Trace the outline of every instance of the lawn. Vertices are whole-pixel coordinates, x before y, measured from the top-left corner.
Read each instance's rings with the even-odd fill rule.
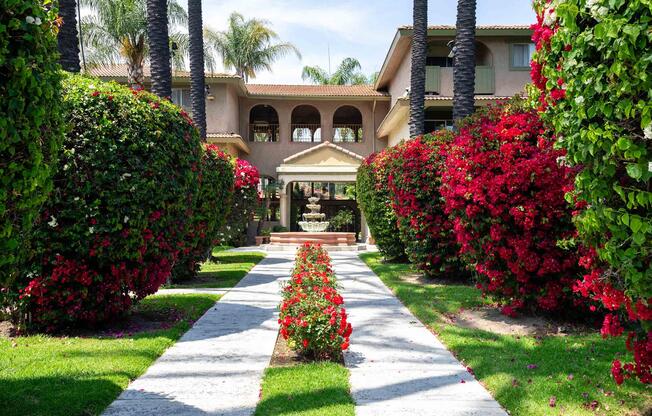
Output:
[[[11,339],[0,339],[0,402],[3,408],[0,412],[3,416],[22,415],[65,416],[96,415],[102,412],[132,380],[138,377],[208,309],[220,298],[216,295],[200,294],[158,296],[145,298],[135,310],[142,316],[162,317],[169,316],[175,317],[167,325],[163,324],[161,329],[131,334],[114,332],[103,336],[94,335],[69,337],[39,335],[18,337]]]
[[[342,365],[330,362],[323,362],[283,367],[271,367],[266,370],[262,385],[262,396],[255,413],[256,416],[286,415],[299,416],[318,416],[322,415],[335,416],[354,416],[354,402],[350,396],[349,373]]]
[[[639,383],[629,381],[618,387],[610,376],[611,361],[617,352],[624,350],[624,339],[604,340],[597,334],[539,337],[499,335],[475,329],[466,329],[447,323],[445,314],[453,314],[464,308],[479,306],[484,303],[479,291],[471,286],[409,283],[402,280],[399,276],[414,272],[408,264],[382,263],[379,253],[364,253],[361,257],[406,306],[425,324],[431,328],[454,354],[475,372],[476,377],[483,383],[497,400],[513,415],[638,415],[647,413],[652,405],[650,390]]]
[[[203,264],[196,278],[185,282],[164,286],[167,288],[229,288],[234,286],[258,263],[265,258],[265,253],[259,252],[236,252],[228,251],[229,247],[221,246],[223,247],[216,247],[213,251],[211,260]]]

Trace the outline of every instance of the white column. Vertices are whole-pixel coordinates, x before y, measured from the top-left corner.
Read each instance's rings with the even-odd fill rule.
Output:
[[[288,184],[284,184],[284,185],[279,195],[280,211],[280,225],[289,229],[289,223],[290,225],[289,216],[289,195],[286,191]]]

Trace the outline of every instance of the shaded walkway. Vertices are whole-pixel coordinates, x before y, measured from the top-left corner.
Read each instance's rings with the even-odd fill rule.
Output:
[[[279,280],[288,278],[293,259],[293,253],[271,253],[257,265],[232,289],[227,292],[175,345],[170,348],[149,368],[145,374],[133,382],[105,411],[103,415],[173,415],[177,416],[204,415],[242,416],[252,414],[258,401],[262,375],[270,360],[278,331],[277,306],[280,300]]]
[[[356,404],[356,415],[361,416],[373,415],[412,416],[442,415],[453,416],[471,415],[502,416],[507,414],[484,388],[478,383],[429,330],[401,303],[372,271],[353,253],[332,253],[334,268],[342,287],[341,291],[353,330],[350,349],[345,353],[345,362],[351,373],[352,394]]]

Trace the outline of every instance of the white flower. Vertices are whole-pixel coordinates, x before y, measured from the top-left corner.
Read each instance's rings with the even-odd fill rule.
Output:
[[[49,226],[54,228],[55,227],[59,224],[54,216],[51,216],[51,220],[48,223]]]
[[[89,233],[92,234],[94,233],[94,227],[89,227]]]
[[[25,19],[26,23],[30,24],[34,24],[35,22],[35,18],[31,16],[27,16]]]
[[[600,20],[600,18],[605,16],[609,11],[608,7],[601,5],[602,0],[587,0],[586,6],[589,10],[590,14],[597,20]]]
[[[585,100],[583,96],[577,96],[575,99],[576,104],[581,105],[585,102]]]
[[[130,189],[130,192],[134,192],[136,188],[134,187],[136,186],[132,186]]]
[[[74,200],[75,201],[79,201],[80,198],[79,197],[75,197]]]
[[[543,24],[546,26],[552,27],[556,21],[557,20],[557,16],[555,11],[551,8],[552,9],[547,9],[544,13],[544,17]]]
[[[652,140],[652,124],[651,122],[644,130],[644,136],[646,140]]]
[[[67,164],[66,163],[63,167],[64,172],[65,171],[69,169],[69,165]]]
[[[38,17],[35,18],[35,23],[36,25],[40,25],[42,22],[40,18]]]
[[[124,173],[123,175],[122,173],[122,177],[123,179],[133,176],[129,173]]]
[[[123,221],[123,223],[127,223],[129,221],[129,217],[125,215]]]

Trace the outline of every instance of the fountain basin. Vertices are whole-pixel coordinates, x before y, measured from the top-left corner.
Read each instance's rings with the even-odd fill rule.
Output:
[[[322,232],[326,231],[329,225],[329,221],[299,221],[298,224],[301,229],[306,232]]]
[[[271,233],[270,238],[270,245],[283,246],[296,246],[308,242],[320,243],[325,246],[357,246],[355,233],[343,232],[281,232],[277,233]]]

